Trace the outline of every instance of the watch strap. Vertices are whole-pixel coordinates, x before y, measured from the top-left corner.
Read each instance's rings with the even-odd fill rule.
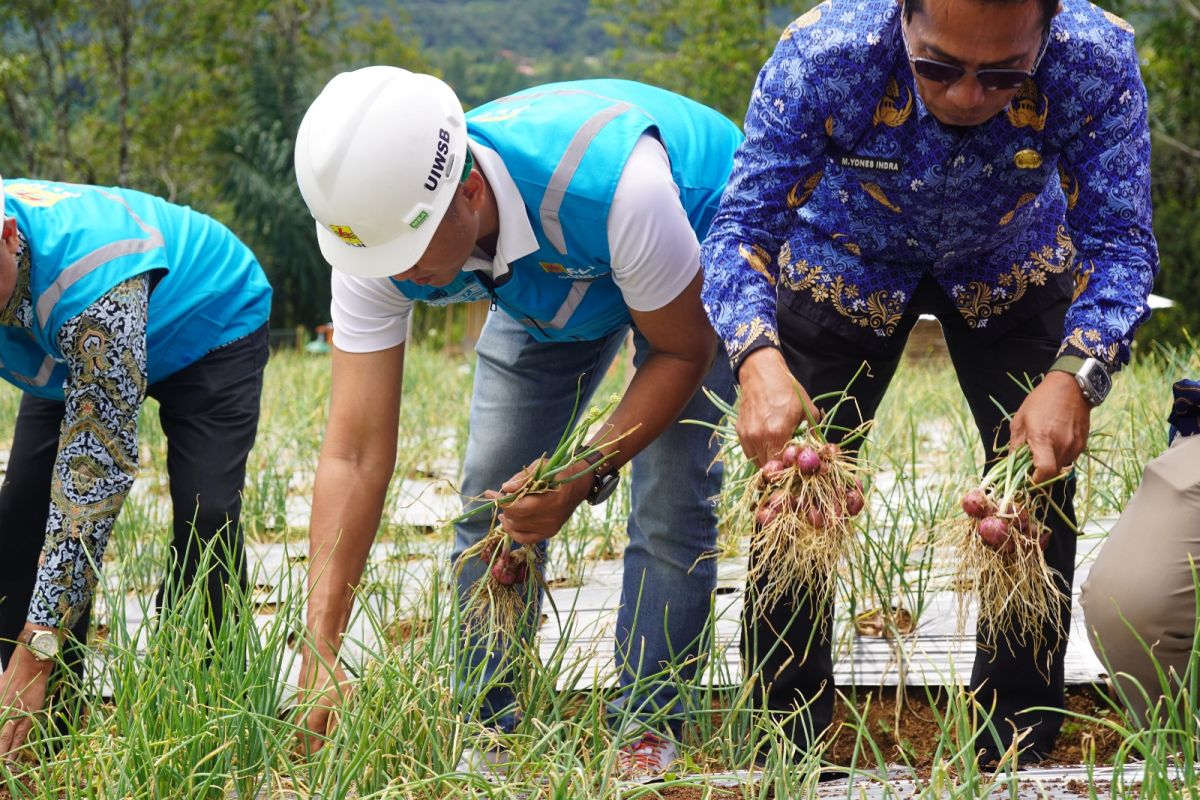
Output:
[[[1055,360],[1047,371],[1060,371],[1069,373],[1075,375],[1081,370],[1086,360],[1085,358],[1075,355],[1062,355]]]
[[[597,450],[584,456],[583,460],[591,467],[597,467],[592,470],[590,486],[586,498],[588,503],[594,505],[601,502],[600,496],[605,487],[616,480],[617,469],[607,469],[607,465],[595,466],[610,455]]]

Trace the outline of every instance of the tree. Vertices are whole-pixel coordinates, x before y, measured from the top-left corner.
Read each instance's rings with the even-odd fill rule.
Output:
[[[1113,7],[1113,11],[1128,18],[1137,30],[1137,40],[1142,62],[1142,75],[1148,91],[1152,149],[1151,177],[1155,235],[1158,242],[1161,266],[1155,290],[1177,302],[1176,308],[1154,314],[1139,334],[1139,340],[1184,342],[1183,329],[1200,334],[1200,85],[1196,85],[1200,75],[1200,8],[1194,0],[1128,0]]]
[[[326,321],[328,310],[328,269],[318,253],[312,220],[301,200],[292,171],[292,143],[302,115],[315,94],[336,71],[372,63],[391,63],[428,69],[405,26],[406,16],[395,3],[371,12],[333,0],[175,0],[169,4],[141,0],[12,0],[0,7],[0,170],[7,175],[130,186],[189,204],[222,220],[255,251],[277,290],[272,323],[286,326]]]
[[[593,0],[593,9],[607,14],[606,31],[617,46],[611,56],[615,66],[628,76],[684,94],[717,109],[739,122],[743,118],[759,68],[767,59],[782,29],[777,20],[777,5],[758,0],[747,2],[740,0]],[[794,14],[806,10],[792,6]]]
[[[327,321],[329,305],[329,268],[319,251],[314,224],[297,187],[293,166],[294,140],[305,110],[328,79],[340,71],[374,63],[387,63],[419,70],[427,69],[412,39],[395,22],[405,18],[398,8],[373,13],[357,7],[342,13],[333,2],[316,3],[290,0],[272,3],[270,11],[259,16],[249,54],[248,83],[239,101],[237,122],[220,130],[216,148],[222,163],[219,185],[223,197],[231,204],[236,231],[254,248],[274,287],[273,318],[278,325],[312,325]]]

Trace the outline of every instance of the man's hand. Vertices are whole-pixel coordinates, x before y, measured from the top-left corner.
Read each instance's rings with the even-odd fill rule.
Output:
[[[574,467],[559,474],[557,479],[563,482],[556,488],[548,491],[528,494],[504,507],[498,517],[498,521],[505,532],[516,542],[529,547],[555,535],[560,531],[576,508],[586,499],[592,483],[590,474],[580,474],[589,468],[586,463],[581,462]],[[493,499],[503,494],[514,494],[528,483],[533,472],[539,464],[540,460],[522,470],[503,484],[499,493],[490,491],[485,493],[485,498]],[[575,475],[579,475],[571,480],[564,480]]]
[[[792,376],[780,351],[774,348],[763,347],[751,353],[740,366],[738,376],[742,391],[736,428],[745,456],[760,467],[779,454],[804,419],[819,420],[820,412],[813,404],[806,391]]]
[[[24,744],[32,727],[32,715],[44,709],[49,679],[55,661],[38,661],[26,646],[18,644],[6,668],[0,676],[0,755],[11,760]]]
[[[335,665],[331,673],[328,663],[321,660],[310,647],[305,647],[302,658],[302,688],[299,695],[300,709],[304,716],[300,723],[301,729],[296,732],[299,745],[297,749],[297,755],[313,755],[324,746],[326,737],[332,733],[337,723],[337,710],[350,696],[352,685],[340,664]]]
[[[1072,465],[1086,445],[1090,428],[1090,408],[1072,374],[1053,370],[1031,391],[1012,419],[1010,447],[1014,448],[1024,443],[1029,443],[1034,463],[1033,481],[1039,483],[1052,479],[1064,469]]]

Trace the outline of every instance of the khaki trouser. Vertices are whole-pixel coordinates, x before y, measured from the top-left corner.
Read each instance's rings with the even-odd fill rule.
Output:
[[[1155,663],[1168,678],[1171,686],[1177,686],[1187,667],[1195,641],[1196,602],[1193,566],[1200,572],[1200,435],[1177,438],[1169,449],[1146,466],[1141,483],[1107,539],[1082,589],[1082,602],[1088,634],[1098,655],[1110,668],[1129,709],[1142,720],[1163,695],[1163,688]]]

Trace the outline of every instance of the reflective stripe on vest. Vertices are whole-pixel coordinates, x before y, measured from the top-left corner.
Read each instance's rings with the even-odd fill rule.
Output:
[[[622,101],[597,112],[581,126],[571,141],[555,169],[547,186],[539,211],[539,217],[546,238],[560,254],[566,254],[567,250],[559,214],[567,190],[591,142],[604,126],[632,108],[632,104]]]
[[[593,280],[578,280],[573,282],[566,298],[546,327],[553,329],[561,329],[566,326],[572,315],[581,303]]]
[[[37,300],[36,308],[39,326],[45,326],[54,307],[68,288],[99,267],[122,256],[147,252],[163,246],[164,242],[161,231],[147,224],[138,216],[124,199],[96,187],[97,192],[123,205],[137,225],[149,235],[148,239],[128,239],[109,243],[82,257],[64,269]],[[39,377],[45,369],[43,364],[43,370],[39,372]]]
[[[42,387],[46,386],[53,372],[57,362],[50,356],[46,356],[43,361],[36,376],[31,377],[20,374],[6,367],[3,361],[0,359],[0,369],[8,369],[9,373],[13,379],[32,387]]]

